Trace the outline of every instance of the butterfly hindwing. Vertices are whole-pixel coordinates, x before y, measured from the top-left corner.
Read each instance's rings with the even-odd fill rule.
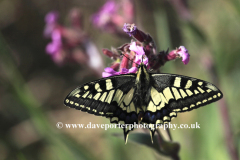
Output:
[[[164,123],[169,122],[174,118],[177,117],[177,112],[182,112],[189,111],[216,101],[222,98],[222,93],[217,87],[210,83],[205,81],[189,77],[179,75],[167,74],[150,74],[150,84],[147,93],[146,98],[146,102],[145,111],[142,117],[141,123],[148,124],[152,137],[156,129],[156,126]]]
[[[167,101],[165,106],[167,107],[169,111],[179,112],[183,112],[192,110],[216,101],[222,98],[222,94],[220,90],[214,85],[208,82],[201,80],[185,76],[180,75],[166,74],[153,74],[152,77],[153,82],[155,85],[158,92],[163,94]]]

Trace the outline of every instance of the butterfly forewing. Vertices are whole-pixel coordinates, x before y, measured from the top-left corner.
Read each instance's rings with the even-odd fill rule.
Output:
[[[127,74],[129,75],[115,76],[106,78],[95,81],[90,82],[78,87],[69,94],[66,98],[64,102],[65,105],[79,110],[100,116],[108,117],[112,123],[127,123],[132,122],[133,116],[137,123],[137,114],[135,113],[137,110],[133,103],[134,96],[135,90],[134,88],[136,76],[135,74]],[[135,116],[130,115],[130,112],[134,112]]]

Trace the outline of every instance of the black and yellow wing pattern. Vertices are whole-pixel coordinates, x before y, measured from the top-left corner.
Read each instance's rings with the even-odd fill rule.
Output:
[[[127,74],[109,77],[87,83],[73,90],[66,98],[64,102],[66,106],[80,110],[92,114],[109,118],[111,123],[132,124],[144,123],[150,125],[151,136],[153,136],[157,125],[170,122],[172,118],[176,117],[178,112],[183,112],[192,110],[216,101],[222,98],[223,95],[219,89],[211,83],[201,80],[181,75],[167,74],[154,74],[148,73],[144,64],[140,64],[137,74]],[[128,133],[135,128],[127,127],[123,127],[125,142],[127,142]]]

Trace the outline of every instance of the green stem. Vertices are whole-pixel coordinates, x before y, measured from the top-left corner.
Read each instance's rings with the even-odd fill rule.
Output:
[[[76,157],[84,159],[92,159],[88,156],[87,152],[83,151],[85,147],[81,147],[82,150],[80,150],[79,144],[71,142],[71,140],[66,138],[66,137],[59,134],[55,131],[49,122],[46,115],[41,108],[41,104],[33,96],[25,82],[16,65],[12,57],[11,51],[0,32],[0,58],[2,70],[4,75],[5,81],[9,83],[10,88],[11,88],[13,93],[18,99],[29,115],[30,119],[33,123],[36,130],[40,137],[47,141],[50,144],[54,146],[53,150],[60,159],[76,159]],[[72,148],[70,152],[67,146]]]

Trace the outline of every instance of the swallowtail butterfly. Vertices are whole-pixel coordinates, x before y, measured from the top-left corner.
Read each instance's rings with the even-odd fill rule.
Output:
[[[154,74],[148,72],[145,65],[141,63],[136,74],[126,74],[104,78],[90,82],[78,87],[69,94],[63,102],[66,106],[92,114],[109,118],[111,123],[130,124],[138,123],[147,124],[153,128],[150,128],[151,137],[153,136],[157,126],[166,122],[170,122],[174,117],[177,117],[177,112],[184,112],[192,110],[216,101],[222,98],[224,96],[219,89],[211,83],[201,80],[185,76],[172,74]],[[128,134],[135,128],[128,127],[123,128],[125,140],[125,144],[127,142]]]

